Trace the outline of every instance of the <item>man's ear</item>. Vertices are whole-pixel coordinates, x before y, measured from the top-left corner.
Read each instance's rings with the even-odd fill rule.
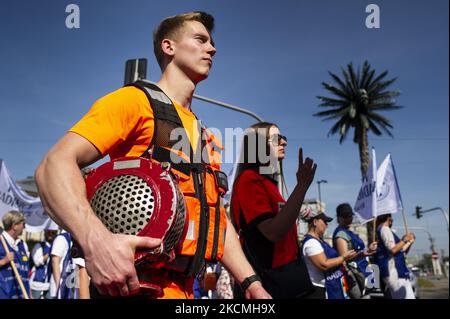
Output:
[[[163,53],[171,57],[173,57],[175,49],[174,47],[174,43],[172,40],[168,39],[163,39],[161,43],[161,46]]]

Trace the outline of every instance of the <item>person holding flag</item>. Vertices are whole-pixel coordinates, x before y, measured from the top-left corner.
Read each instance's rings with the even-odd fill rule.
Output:
[[[355,204],[355,211],[359,221],[363,223],[373,220],[374,225],[372,238],[377,238],[379,243],[374,259],[380,270],[381,281],[385,286],[385,296],[395,299],[414,299],[415,297],[409,279],[409,271],[406,265],[405,259],[405,255],[408,251],[415,238],[414,234],[408,232],[407,223],[393,162],[390,154],[387,155],[385,159],[377,170],[375,151],[372,147],[372,160]],[[393,223],[392,214],[399,212],[402,212],[405,228],[407,233],[401,240],[391,229]]]
[[[380,244],[377,252],[375,256],[375,260],[380,270],[380,275],[385,285],[385,296],[395,299],[415,299],[415,297],[410,280],[410,272],[406,264],[405,257],[415,239],[414,233],[408,233],[400,239],[391,229],[393,222],[392,214],[385,214],[377,218],[377,235]]]

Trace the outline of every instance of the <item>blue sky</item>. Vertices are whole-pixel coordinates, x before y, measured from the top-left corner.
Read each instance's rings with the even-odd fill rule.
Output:
[[[359,66],[367,59],[379,73],[386,69],[399,80],[390,88],[403,92],[397,100],[404,109],[383,114],[392,120],[395,138],[369,136],[370,146],[375,147],[379,165],[388,152],[392,154],[410,226],[428,228],[436,238],[436,248],[448,250],[448,232],[440,212],[433,212],[418,220],[411,216],[416,205],[428,208],[439,206],[449,211],[449,153],[448,0],[425,1],[299,0],[262,1],[250,0],[158,1],[138,0],[122,1],[2,0],[0,4],[0,153],[15,180],[31,175],[45,153],[90,107],[101,96],[118,88],[123,84],[124,64],[127,59],[141,57],[149,59],[148,78],[157,81],[160,74],[152,53],[152,31],[159,21],[166,16],[193,10],[202,10],[212,13],[216,19],[215,41],[218,50],[209,79],[198,86],[198,94],[248,108],[266,120],[277,123],[289,140],[285,169],[288,186],[292,190],[295,180],[298,147],[302,145],[305,154],[317,162],[316,180],[329,180],[320,189],[330,215],[334,215],[335,207],[344,200],[354,204],[360,184],[358,147],[350,139],[340,146],[336,137],[327,138],[327,133],[332,124],[311,116],[318,111],[317,95],[327,94],[319,83],[330,80],[327,71],[337,72],[350,61]],[[197,101],[193,104],[194,112],[209,126],[223,130],[227,127],[246,127],[254,123],[253,118]],[[369,29],[365,27],[366,5],[374,3],[380,7],[381,29]],[[70,2],[79,5],[81,16],[80,29],[67,29],[65,8]],[[430,250],[425,232],[417,231],[418,240],[412,253],[422,254]],[[317,185],[314,181],[306,198],[317,198]],[[229,171],[232,165],[224,164],[224,170]]]

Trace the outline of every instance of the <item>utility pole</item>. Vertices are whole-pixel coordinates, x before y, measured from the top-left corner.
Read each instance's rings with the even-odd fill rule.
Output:
[[[423,211],[421,206],[416,206],[416,210],[414,215],[415,215],[418,219],[422,217],[424,213],[425,213],[438,210],[441,211],[446,221],[447,225],[447,229],[449,232],[449,219],[448,215],[445,211],[445,210],[440,207],[431,208],[431,209],[424,210]]]
[[[318,182],[317,180],[318,187],[318,191],[319,207],[319,212],[323,212],[322,207],[321,193],[320,184],[323,183],[327,183],[327,180],[319,180]]]

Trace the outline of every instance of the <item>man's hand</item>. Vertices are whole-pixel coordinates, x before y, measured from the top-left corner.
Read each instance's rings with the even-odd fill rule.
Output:
[[[306,159],[304,163],[303,160],[303,152],[302,148],[299,148],[299,163],[298,170],[296,174],[297,178],[297,182],[302,188],[303,189],[308,189],[312,182],[314,178],[317,166],[318,165],[314,164],[313,160],[308,157]]]
[[[272,299],[271,295],[264,289],[260,281],[255,281],[249,286],[245,292],[245,298],[248,299]]]
[[[4,258],[0,260],[1,262],[2,260],[1,266],[7,265],[8,264],[12,261],[14,261],[14,253],[12,252],[10,252],[6,254]]]
[[[126,296],[138,293],[140,288],[138,279],[134,263],[134,256],[136,249],[151,249],[160,246],[162,240],[146,237],[142,237],[110,233],[108,238],[104,238],[96,244],[93,242],[85,253],[86,265],[86,269],[91,277],[91,281],[102,295],[121,296]]]

